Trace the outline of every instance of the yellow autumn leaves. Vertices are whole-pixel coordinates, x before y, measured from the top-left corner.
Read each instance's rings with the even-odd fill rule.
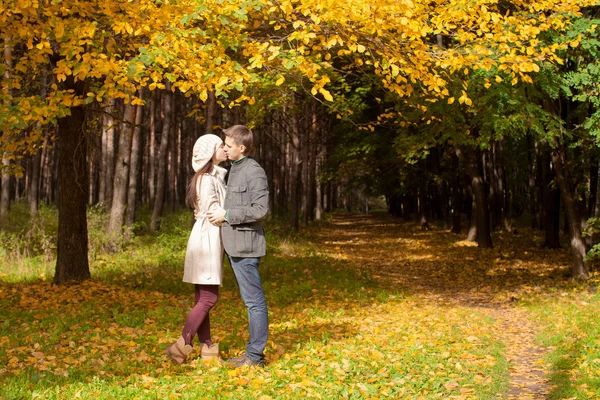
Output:
[[[374,74],[382,86],[399,96],[407,96],[423,88],[431,98],[446,98],[451,105],[455,100],[469,107],[473,103],[464,92],[449,94],[447,75],[457,71],[495,68],[506,75],[513,84],[532,81],[530,75],[539,71],[541,62],[561,62],[556,54],[560,46],[545,46],[539,37],[547,30],[563,30],[580,7],[593,2],[572,0],[525,2],[513,2],[514,9],[507,13],[494,1],[473,2],[463,0],[433,3],[423,0],[390,1],[324,0],[287,0],[280,2],[262,0],[250,3],[239,0],[223,2],[218,0],[165,2],[146,0],[125,3],[112,0],[83,3],[71,0],[40,5],[39,1],[20,0],[0,5],[0,30],[8,46],[26,45],[26,50],[15,59],[7,78],[13,91],[4,95],[5,102],[19,103],[21,96],[37,95],[24,91],[25,83],[49,70],[54,85],[47,95],[48,103],[58,103],[57,111],[87,102],[116,98],[139,102],[134,95],[140,86],[163,90],[168,80],[172,89],[206,100],[210,91],[229,97],[232,102],[253,101],[253,97],[285,84],[299,85],[326,102],[335,102],[335,94],[330,85],[344,79],[345,74]],[[72,96],[60,91],[60,83],[70,78],[88,83],[89,91]],[[10,109],[20,123],[3,126],[7,130],[32,124],[32,116]],[[569,44],[577,47],[577,39]]]

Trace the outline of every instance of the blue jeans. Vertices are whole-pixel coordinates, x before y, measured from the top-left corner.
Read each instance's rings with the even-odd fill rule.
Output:
[[[260,258],[233,257],[229,256],[230,261],[240,292],[241,297],[248,310],[248,317],[250,333],[246,348],[246,355],[252,361],[261,363],[264,362],[264,351],[268,337],[268,311],[260,276],[258,268],[260,263]]]

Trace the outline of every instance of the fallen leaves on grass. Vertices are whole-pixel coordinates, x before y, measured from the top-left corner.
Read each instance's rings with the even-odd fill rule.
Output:
[[[193,298],[190,287],[180,283],[182,260],[171,262],[178,269],[168,271],[163,263],[139,257],[139,272],[126,271],[116,280],[117,270],[98,270],[95,279],[78,285],[56,287],[44,282],[8,284],[0,282],[0,375],[3,387],[17,397],[35,392],[47,398],[57,398],[54,388],[60,383],[62,396],[79,394],[100,398],[131,397],[174,398],[178,397],[271,398],[440,398],[471,399],[494,396],[505,391],[507,366],[497,322],[485,308],[485,304],[513,305],[516,300],[539,294],[555,284],[555,278],[568,264],[568,255],[537,251],[533,240],[508,236],[495,238],[498,249],[484,251],[461,243],[459,236],[437,231],[424,232],[391,219],[347,216],[305,233],[309,239],[282,241],[282,246],[264,260],[261,267],[270,311],[270,339],[266,348],[267,368],[232,370],[200,362],[197,351],[182,367],[169,363],[163,349],[178,337]],[[221,343],[221,354],[226,358],[243,352],[247,338],[246,314],[229,270],[218,303],[211,315],[213,339]],[[585,367],[598,364],[591,359]]]

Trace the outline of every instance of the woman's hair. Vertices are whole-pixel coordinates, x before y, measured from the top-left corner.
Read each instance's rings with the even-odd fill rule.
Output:
[[[203,174],[210,174],[213,169],[213,161],[211,158],[206,164],[195,173],[190,182],[188,188],[186,198],[186,202],[191,208],[196,209],[199,195],[197,192],[198,181],[201,181]]]
[[[244,125],[235,125],[222,131],[227,137],[232,137],[237,145],[241,145],[245,146],[246,150],[244,155],[249,156],[253,155],[254,152],[253,135],[252,131]]]

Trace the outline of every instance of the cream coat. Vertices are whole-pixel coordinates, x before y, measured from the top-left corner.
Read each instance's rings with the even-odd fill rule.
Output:
[[[211,174],[203,176],[197,186],[198,202],[195,212],[196,221],[189,238],[186,252],[183,281],[189,283],[198,284],[221,285],[223,270],[223,247],[220,232],[220,227],[212,225],[208,219],[207,212],[223,206],[226,193],[224,178],[227,171],[223,168],[215,166]]]

